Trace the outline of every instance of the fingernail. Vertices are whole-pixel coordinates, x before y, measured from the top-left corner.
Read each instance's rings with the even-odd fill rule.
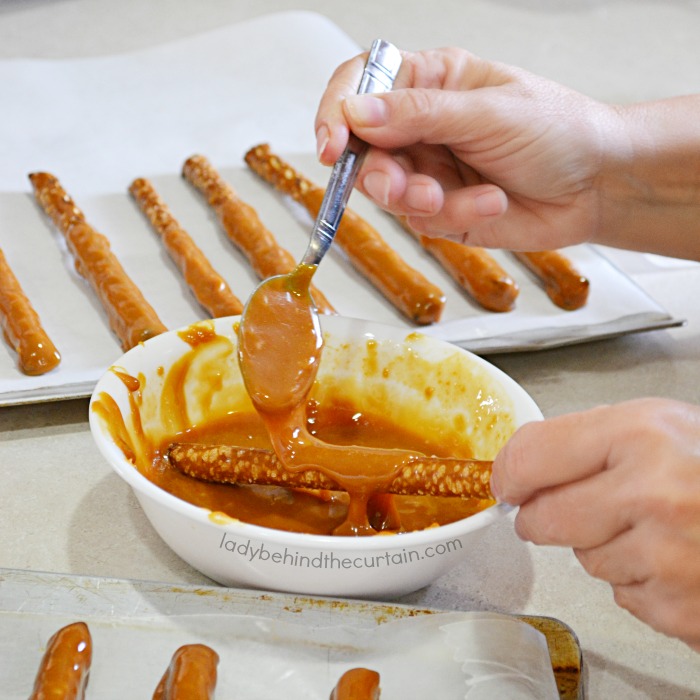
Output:
[[[435,209],[435,200],[433,187],[426,184],[412,184],[407,189],[404,198],[406,204],[414,211],[428,213],[433,213]]]
[[[475,210],[478,215],[485,217],[500,215],[504,212],[507,206],[507,201],[504,194],[499,190],[489,190],[475,197],[474,204]]]
[[[367,174],[363,180],[363,186],[368,195],[378,203],[386,206],[389,202],[390,184],[391,186],[389,175],[376,171],[374,171]]]
[[[317,156],[320,160],[330,140],[330,134],[328,129],[326,125],[322,123],[319,127],[316,132],[317,152]]]
[[[384,101],[370,95],[352,95],[345,98],[345,105],[349,115],[355,126],[361,126],[374,127],[383,125],[386,121],[387,115],[387,107]]]

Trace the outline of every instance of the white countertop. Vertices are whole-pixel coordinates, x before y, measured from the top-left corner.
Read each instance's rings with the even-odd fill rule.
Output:
[[[579,0],[516,0],[419,2],[415,0],[361,0],[340,4],[309,0],[303,8],[322,12],[361,46],[380,35],[407,49],[457,43],[483,55],[523,65],[603,99],[629,101],[700,90],[697,37],[700,32],[700,2],[650,2]],[[128,487],[109,469],[92,443],[87,424],[87,400],[70,401],[0,408],[0,478],[3,485],[0,567],[187,583],[208,583],[204,577],[177,558],[154,533]],[[700,698],[700,657],[678,642],[658,635],[615,606],[608,586],[587,576],[568,550],[532,547],[517,540],[508,522],[490,529],[477,553],[478,572],[465,563],[423,591],[403,598],[401,602],[450,609],[496,610],[554,616],[575,629],[584,652],[588,698]],[[540,352],[493,356],[489,358],[524,386],[548,416],[643,395],[661,395],[700,403],[700,266],[666,267],[620,256],[637,281],[674,316],[688,319],[686,326]],[[0,60],[15,57],[61,58],[106,55],[155,46],[268,12],[299,8],[294,2],[201,0],[195,4],[164,0],[108,2],[104,0],[5,0],[0,6]],[[0,169],[13,168],[0,156]]]

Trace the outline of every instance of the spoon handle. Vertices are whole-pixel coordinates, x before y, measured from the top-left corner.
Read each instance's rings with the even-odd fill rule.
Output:
[[[367,145],[351,133],[348,145],[334,165],[324,197],[302,263],[309,265],[318,265],[332,243],[356,179]],[[401,54],[395,46],[378,38],[373,43],[363,73],[358,90],[358,94],[387,92],[391,90],[401,64]]]

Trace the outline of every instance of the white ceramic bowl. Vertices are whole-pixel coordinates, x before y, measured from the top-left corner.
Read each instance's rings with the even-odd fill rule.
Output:
[[[165,542],[185,561],[220,584],[316,595],[376,598],[396,597],[427,585],[459,563],[469,560],[472,543],[480,537],[484,528],[507,514],[509,508],[499,504],[451,524],[407,533],[370,537],[332,537],[282,531],[212,516],[211,512],[174,497],[147,479],[126,458],[94,404],[108,395],[122,414],[127,441],[138,438],[139,430],[156,436],[167,430],[160,413],[164,375],[191,348],[175,330],[151,339],[127,352],[113,366],[142,381],[142,395],[139,407],[142,429],[129,418],[135,408],[123,381],[111,369],[98,381],[90,405],[90,425],[96,444],[111,466],[133,489],[150,522]],[[339,317],[323,317],[322,324],[326,343],[316,386],[317,391],[348,392],[397,422],[419,419],[425,430],[438,430],[442,440],[463,440],[465,432],[478,457],[491,459],[514,429],[525,422],[542,418],[539,408],[519,385],[485,360],[447,343],[403,329]],[[210,321],[218,337],[199,365],[190,368],[178,399],[188,408],[183,414],[193,424],[231,410],[249,410],[250,405],[238,371],[235,349],[235,317]],[[197,390],[204,366],[210,378],[213,366],[221,379],[218,391],[209,387],[205,401]]]

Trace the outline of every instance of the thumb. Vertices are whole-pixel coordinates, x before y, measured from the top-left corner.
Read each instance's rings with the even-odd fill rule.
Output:
[[[448,145],[474,139],[486,124],[492,123],[498,117],[479,89],[467,91],[451,91],[416,88],[408,88],[379,95],[371,94],[347,96],[343,103],[343,111],[352,132],[370,144],[385,149],[399,148],[419,143]]]

